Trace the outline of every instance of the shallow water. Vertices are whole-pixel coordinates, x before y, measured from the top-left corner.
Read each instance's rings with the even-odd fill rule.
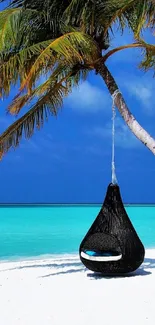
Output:
[[[77,253],[80,242],[94,220],[100,209],[100,205],[71,205],[66,206],[63,205],[59,206],[8,206],[0,207],[0,259],[7,259],[27,257],[52,254]],[[127,212],[134,226],[146,248],[151,248],[155,247],[155,206],[126,206]]]

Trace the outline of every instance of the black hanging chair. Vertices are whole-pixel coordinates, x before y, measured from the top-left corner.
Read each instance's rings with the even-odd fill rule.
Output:
[[[115,184],[110,184],[108,187],[105,199],[99,214],[81,243],[79,251],[82,263],[89,269],[95,272],[100,272],[106,274],[120,274],[134,271],[140,266],[144,259],[145,252],[144,247],[137,234],[129,218],[123,205],[120,193],[119,186]]]
[[[106,274],[119,274],[131,272],[135,270],[140,266],[144,259],[145,252],[144,247],[137,234],[129,218],[123,205],[115,173],[114,154],[114,140],[115,130],[114,126],[115,114],[115,104],[114,106],[115,98],[120,92],[116,90],[113,95],[113,104],[112,109],[113,113],[112,136],[112,182],[108,187],[105,199],[99,214],[81,243],[79,250],[80,258],[83,264],[89,269],[95,272],[100,272]]]

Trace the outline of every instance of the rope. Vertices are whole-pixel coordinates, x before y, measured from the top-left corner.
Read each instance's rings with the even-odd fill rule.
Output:
[[[112,184],[117,184],[117,179],[115,169],[115,119],[116,115],[115,106],[115,101],[118,94],[120,94],[120,91],[117,89],[112,95]]]

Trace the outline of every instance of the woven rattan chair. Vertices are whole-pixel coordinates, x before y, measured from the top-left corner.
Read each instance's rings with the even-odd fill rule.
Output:
[[[99,214],[81,243],[79,251],[81,261],[90,270],[107,274],[120,274],[134,271],[140,266],[144,259],[145,252],[144,247],[137,234],[129,218],[123,205],[118,185],[110,184],[108,187],[105,199]]]

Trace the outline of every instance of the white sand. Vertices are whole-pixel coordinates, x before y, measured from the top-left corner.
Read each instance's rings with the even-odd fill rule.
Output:
[[[85,269],[80,262],[77,256],[69,256],[46,259],[12,263],[0,263],[0,325],[64,325],[84,325],[91,324],[96,325],[100,324],[107,325],[155,325],[155,250],[147,250],[145,261],[141,268],[132,276],[117,278],[103,278],[93,276],[93,273]]]

